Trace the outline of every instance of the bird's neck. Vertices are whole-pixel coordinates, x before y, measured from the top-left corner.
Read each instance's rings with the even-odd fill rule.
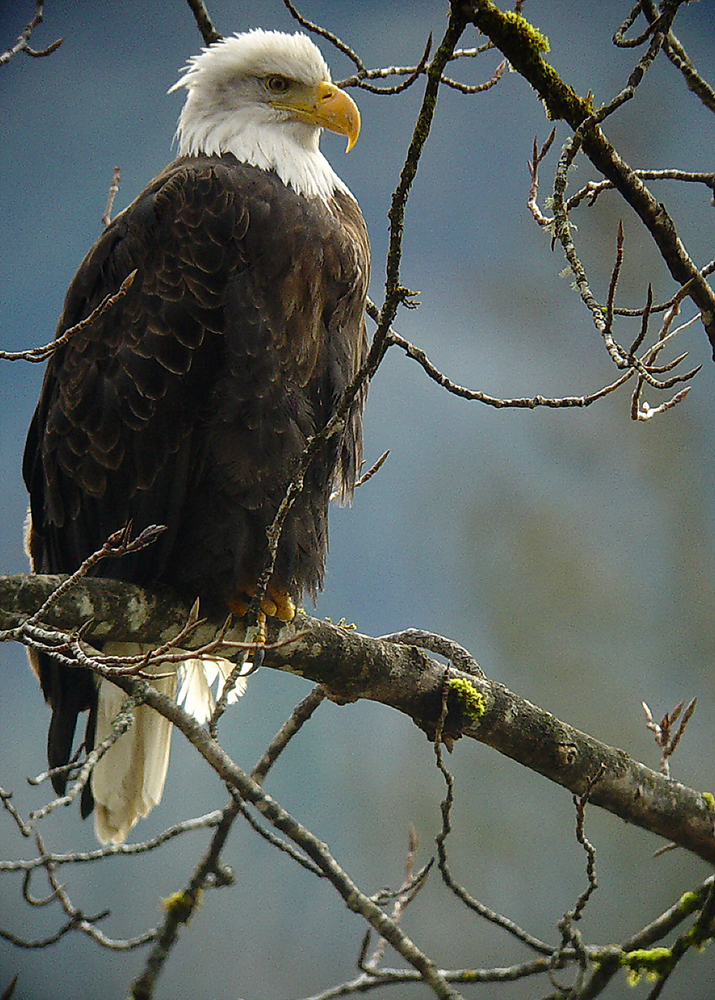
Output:
[[[232,154],[240,161],[264,170],[274,170],[284,184],[309,199],[320,198],[328,205],[337,191],[351,193],[337,175],[319,149],[320,130],[299,122],[261,123],[249,120],[240,121],[221,113],[200,115],[195,113],[188,115],[182,112],[177,131],[180,155],[213,155]]]

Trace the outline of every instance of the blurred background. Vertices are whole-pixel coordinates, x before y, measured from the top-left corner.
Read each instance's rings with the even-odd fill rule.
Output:
[[[496,410],[449,396],[393,347],[371,386],[365,421],[367,463],[390,448],[389,461],[346,510],[334,509],[327,585],[315,612],[377,635],[412,626],[447,634],[470,649],[489,675],[577,727],[657,768],[659,755],[642,719],[641,699],[660,717],[681,699],[698,698],[698,709],[672,765],[675,778],[704,791],[715,786],[715,491],[713,366],[704,332],[694,324],[676,345],[704,366],[684,404],[646,424],[630,421],[627,391],[585,410]],[[420,292],[421,308],[399,314],[395,327],[455,381],[500,397],[585,394],[616,377],[599,337],[564,271],[563,254],[535,224],[526,208],[532,140],[544,141],[551,127],[536,96],[517,74],[507,73],[495,89],[472,97],[444,90],[407,212],[402,281]],[[119,212],[169,160],[181,96],[165,94],[201,40],[186,4],[96,1],[45,5],[45,23],[31,39],[37,49],[63,35],[64,44],[49,59],[16,58],[0,72],[0,344],[11,351],[51,340],[67,284],[98,234],[114,165],[122,167]],[[320,837],[367,894],[401,882],[410,824],[419,832],[418,865],[433,855],[444,788],[428,741],[408,720],[380,706],[362,703],[341,708],[324,704],[272,773],[266,789]],[[272,1000],[309,996],[353,975],[364,927],[335,894],[239,824],[224,856],[238,875],[235,887],[209,893],[159,981],[159,997]],[[585,859],[573,836],[574,814],[570,794],[476,743],[461,741],[448,761],[457,784],[450,848],[454,876],[483,902],[555,944],[558,920],[586,886]],[[579,927],[588,944],[619,942],[709,875],[707,865],[679,850],[652,858],[661,841],[594,808],[588,811],[586,833],[596,848],[599,886]],[[713,120],[662,56],[630,103],[606,124],[606,132],[633,167],[713,170]],[[360,201],[374,242],[373,300],[382,301],[389,206],[422,95],[423,82],[397,98],[353,92],[364,114],[361,140],[347,159],[340,138],[326,134],[322,147]],[[157,923],[161,899],[183,887],[208,838],[204,832],[183,838],[157,855],[61,870],[73,903],[89,914],[112,908],[100,927],[111,937],[131,936]],[[529,0],[524,13],[551,39],[550,61],[578,92],[606,102],[624,86],[638,55],[609,41],[632,4]],[[0,991],[18,973],[16,996],[26,999],[122,996],[143,965],[145,951],[112,953],[75,934],[44,951],[19,951],[0,941]],[[437,42],[444,30],[445,3],[305,0],[301,11],[350,42],[369,66],[415,64],[431,30]],[[23,814],[45,802],[48,790],[29,787],[24,778],[44,770],[48,712],[20,647],[0,646],[0,782]],[[634,214],[611,193],[591,208],[578,210],[576,240],[597,297],[605,299],[619,218],[626,229],[621,305],[640,306],[650,280],[658,302],[675,289]],[[522,947],[465,912],[433,875],[404,918],[405,930],[442,967],[509,965],[530,957]],[[21,452],[43,375],[39,367],[20,362],[0,365],[1,573],[23,572]],[[296,678],[263,670],[222,725],[222,744],[241,766],[251,767],[308,685]],[[181,818],[223,806],[227,794],[197,756],[175,738],[165,800],[131,837],[145,840]],[[706,187],[663,182],[657,188],[698,266],[713,258],[713,209]],[[64,920],[57,908],[29,909],[17,877],[2,877],[0,926],[31,940],[51,934]],[[296,27],[280,0],[210,0],[219,31]],[[683,6],[675,29],[696,65],[713,82],[715,27],[710,3]],[[712,995],[713,950],[686,956],[665,993],[670,999]],[[94,830],[72,807],[42,828],[48,851],[92,849]],[[546,982],[462,987],[465,997],[537,998],[551,989]],[[0,813],[0,858],[30,857],[36,848]],[[0,50],[11,45],[34,11],[30,0],[5,9]],[[490,53],[452,69],[470,84],[488,80],[501,58]],[[542,208],[567,129],[559,123],[553,151],[542,169]],[[337,80],[351,74],[351,63],[320,42]],[[571,193],[593,176],[582,159],[571,175]],[[431,996],[425,987],[393,988],[394,997]],[[623,321],[616,335],[629,344],[637,330]],[[624,975],[604,995],[626,995]],[[471,29],[462,44],[481,41]]]

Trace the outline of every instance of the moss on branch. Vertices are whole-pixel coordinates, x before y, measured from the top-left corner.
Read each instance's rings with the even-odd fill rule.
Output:
[[[548,52],[550,47],[547,37],[521,15],[510,11],[502,11],[490,0],[475,0],[462,5],[463,12],[476,27],[483,32],[506,57],[514,69],[532,85],[545,105],[549,119],[566,119],[574,127],[578,127],[593,111],[591,99],[578,96],[574,90],[562,80],[557,72],[545,59],[543,53]]]

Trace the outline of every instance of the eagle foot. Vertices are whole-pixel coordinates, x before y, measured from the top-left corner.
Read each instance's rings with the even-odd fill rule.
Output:
[[[292,598],[287,591],[269,586],[261,603],[261,612],[264,617],[263,622],[265,628],[265,617],[273,617],[285,622],[289,622],[295,617],[296,607]],[[243,587],[241,596],[231,604],[231,612],[241,617],[246,615],[252,598],[256,591],[256,586],[252,584]]]
[[[286,591],[269,588],[268,595],[264,600],[262,606],[268,615],[275,617],[284,622],[289,622],[295,617],[296,611],[296,606],[290,594]],[[269,610],[267,606],[267,601],[272,605],[274,610]]]

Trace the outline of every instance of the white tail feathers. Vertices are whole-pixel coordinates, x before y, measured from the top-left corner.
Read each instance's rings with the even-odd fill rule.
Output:
[[[146,705],[141,705],[134,709],[134,725],[122,735],[97,763],[92,774],[92,789],[95,801],[95,828],[98,839],[103,843],[122,843],[139,818],[146,816],[161,799],[168,767],[172,724]],[[110,735],[116,717],[126,697],[126,693],[104,678],[99,686],[96,744],[100,743]],[[174,666],[170,664],[171,676],[154,679],[154,685],[163,693],[175,697],[177,680]],[[122,650],[111,649],[111,655],[134,655],[142,649]]]
[[[94,767],[91,780],[95,804],[95,828],[98,839],[105,843],[122,843],[139,819],[146,816],[161,799],[169,763],[172,724],[146,704],[134,708],[134,723],[129,730],[120,736]],[[193,658],[180,663],[164,663],[152,665],[150,672],[158,675],[152,683],[161,692],[174,698],[179,685],[178,700],[201,725],[209,719],[215,703],[212,686],[218,679],[220,688],[235,664],[222,658],[209,659]],[[111,734],[115,720],[126,697],[125,692],[103,678],[99,686],[95,746],[99,744]],[[103,650],[107,655],[125,656],[145,653],[153,647],[137,643],[106,643]],[[247,681],[241,676],[229,697],[229,702],[234,702],[245,692]]]
[[[218,681],[218,695],[222,691],[224,682],[234,668],[234,663],[222,658],[207,659],[193,658],[183,662],[181,666],[181,682],[177,700],[184,708],[200,724],[206,723],[214,710],[215,702],[212,686]],[[246,677],[240,675],[228,697],[228,704],[235,703],[245,692],[248,683]],[[249,672],[252,668],[252,663],[246,662],[242,670]]]

